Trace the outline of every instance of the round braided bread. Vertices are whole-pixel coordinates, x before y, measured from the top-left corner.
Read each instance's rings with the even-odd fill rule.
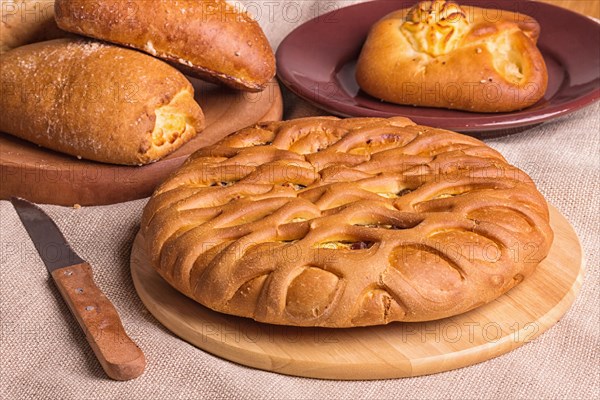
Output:
[[[156,190],[145,209],[141,227],[153,266],[165,280],[185,295],[214,310],[270,323],[301,326],[347,327],[385,324],[394,321],[425,321],[459,314],[497,298],[528,276],[547,255],[552,239],[547,204],[529,177],[479,140],[453,132],[416,125],[406,118],[379,119],[371,118],[342,119],[323,117],[260,124],[242,130],[192,155],[183,166]]]

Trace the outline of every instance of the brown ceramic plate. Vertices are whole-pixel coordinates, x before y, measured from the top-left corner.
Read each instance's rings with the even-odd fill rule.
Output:
[[[395,10],[412,6],[415,1],[396,1],[383,0],[359,4],[339,9],[307,22],[296,29],[282,42],[277,52],[278,76],[287,87],[301,97],[321,108],[339,116],[359,116],[388,117],[400,115],[408,117],[420,124],[470,133],[475,136],[494,136],[492,131],[505,132],[509,128],[522,127],[540,123],[574,111],[600,99],[600,24],[582,15],[548,4],[530,1],[514,0],[497,0],[492,3],[483,1],[463,0],[460,4],[502,9],[524,13],[533,17],[541,24],[541,34],[538,44],[548,68],[549,82],[546,94],[538,103],[524,110],[507,113],[478,113],[422,107],[404,106],[383,102],[360,91],[354,77],[356,60],[371,26],[382,17]]]

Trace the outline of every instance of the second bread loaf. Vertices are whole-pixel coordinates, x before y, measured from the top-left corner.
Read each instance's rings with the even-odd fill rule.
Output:
[[[137,0],[118,2],[89,2],[77,0],[56,0],[56,19],[59,27],[67,31],[138,49],[167,61],[191,76],[215,82],[220,82],[237,89],[253,91],[262,90],[275,74],[275,59],[268,41],[257,22],[239,8],[222,0],[203,0],[159,1]]]

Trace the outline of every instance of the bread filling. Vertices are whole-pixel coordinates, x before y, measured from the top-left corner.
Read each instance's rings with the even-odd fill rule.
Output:
[[[413,48],[417,51],[436,57],[450,52],[457,48],[470,29],[469,23],[464,12],[458,4],[441,0],[436,0],[432,1],[421,1],[410,10],[405,21],[401,26],[401,30]]]
[[[183,90],[175,96],[169,104],[160,107],[155,110],[155,126],[152,135],[152,145],[159,147],[167,144],[172,144],[186,133],[195,134],[194,121],[192,114],[187,112],[188,110],[181,106],[194,101],[193,94],[187,90]]]
[[[299,191],[304,189],[307,187],[304,185],[298,184],[290,182],[284,182],[286,183],[282,183],[281,186],[286,187],[288,187],[294,189],[295,191]]]
[[[401,191],[396,193],[386,192],[379,192],[376,194],[382,197],[390,199],[391,198],[396,198],[401,197],[412,192],[414,190],[408,189],[407,188],[402,190]]]
[[[316,247],[319,248],[337,250],[363,250],[368,249],[372,247],[374,243],[372,242],[359,241],[355,242],[341,241],[332,241],[330,242],[319,243]]]
[[[493,55],[493,65],[496,71],[511,83],[517,84],[521,82],[524,78],[522,62],[522,57],[518,50],[513,47],[510,42],[509,33],[500,34],[495,40],[486,41],[488,51]]]
[[[355,226],[365,227],[367,228],[386,229],[391,230],[402,229],[393,225],[387,224],[356,224]]]

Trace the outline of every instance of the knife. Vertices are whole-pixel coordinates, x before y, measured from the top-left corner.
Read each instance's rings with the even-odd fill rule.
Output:
[[[11,202],[66,303],[85,334],[87,340],[107,375],[114,380],[128,380],[136,378],[143,373],[146,363],[144,354],[126,333],[116,309],[94,282],[90,264],[79,257],[70,246],[54,222],[37,206],[21,198],[12,197]]]

